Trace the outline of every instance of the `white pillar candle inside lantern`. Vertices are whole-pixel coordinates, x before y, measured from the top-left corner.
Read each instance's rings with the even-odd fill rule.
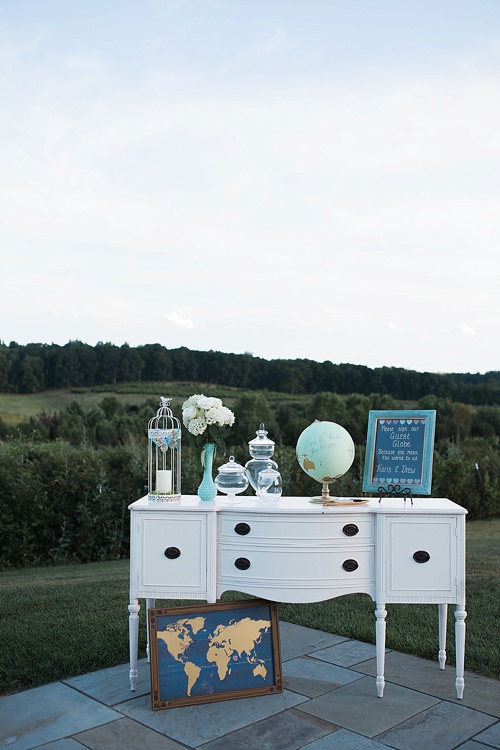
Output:
[[[172,474],[171,470],[157,470],[156,475],[156,490],[166,494],[172,491]]]

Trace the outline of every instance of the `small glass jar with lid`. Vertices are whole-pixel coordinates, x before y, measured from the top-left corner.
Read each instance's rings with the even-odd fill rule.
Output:
[[[235,496],[245,491],[248,486],[248,478],[244,467],[239,464],[235,461],[234,456],[230,456],[227,463],[218,468],[218,474],[214,481],[218,491],[228,496],[225,502],[238,505],[238,501]]]
[[[282,479],[280,473],[271,467],[269,467],[259,472],[257,484],[257,494],[262,504],[267,505],[276,505],[281,497],[282,493]]]
[[[245,464],[245,467],[249,482],[258,496],[257,488],[258,476],[261,471],[267,468],[276,470],[278,466],[276,462],[272,459],[274,452],[275,443],[267,437],[268,433],[265,429],[264,423],[261,423],[259,428],[256,432],[256,437],[248,442],[249,452],[252,458]]]

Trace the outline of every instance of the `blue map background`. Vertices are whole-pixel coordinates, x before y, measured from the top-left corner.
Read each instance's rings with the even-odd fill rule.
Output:
[[[197,665],[202,671],[189,692],[189,697],[204,696],[275,685],[275,669],[269,605],[253,606],[245,608],[211,611],[200,610],[190,619],[195,620],[201,615],[205,621],[204,625],[197,633],[189,632],[193,640],[183,653],[181,661],[174,658],[169,651],[165,642],[157,639],[160,700],[172,700],[188,696],[188,677],[184,670],[185,662]],[[207,652],[214,640],[214,632],[220,626],[226,627],[245,618],[269,621],[269,626],[266,631],[261,630],[262,639],[255,643],[253,652],[259,663],[265,665],[266,675],[255,674],[255,661],[250,662],[245,654],[231,653],[228,664],[229,671],[222,681],[219,677],[217,663],[207,661]],[[156,622],[156,629],[158,633],[182,621],[182,628],[189,630],[189,615],[157,615]]]

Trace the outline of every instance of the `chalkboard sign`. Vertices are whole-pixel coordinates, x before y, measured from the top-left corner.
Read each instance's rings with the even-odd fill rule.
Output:
[[[431,493],[432,470],[435,422],[435,410],[413,411],[370,411],[369,415],[363,484],[363,492],[392,492],[416,495],[427,495]]]

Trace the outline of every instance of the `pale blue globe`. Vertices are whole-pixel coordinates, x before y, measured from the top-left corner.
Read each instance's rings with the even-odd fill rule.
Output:
[[[299,464],[306,473],[318,482],[327,483],[334,481],[344,475],[352,465],[355,454],[354,442],[345,428],[333,422],[327,421],[315,421],[302,432],[298,439],[296,447],[296,454]]]

